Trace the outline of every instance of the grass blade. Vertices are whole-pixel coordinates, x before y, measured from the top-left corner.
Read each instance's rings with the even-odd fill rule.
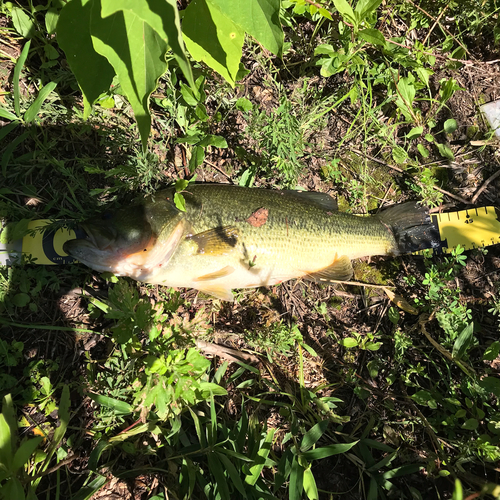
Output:
[[[37,97],[28,109],[24,115],[24,119],[26,123],[30,123],[34,120],[41,108],[45,100],[50,93],[56,88],[57,84],[56,82],[50,82],[44,86],[40,91]]]
[[[20,56],[19,57],[14,70],[13,81],[14,105],[14,109],[17,117],[21,117],[20,106],[20,78],[21,72],[27,58],[31,42],[29,39],[24,46]]]

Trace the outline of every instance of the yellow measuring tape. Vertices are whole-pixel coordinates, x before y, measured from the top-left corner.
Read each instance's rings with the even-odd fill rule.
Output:
[[[492,206],[488,207],[482,207],[440,214],[431,214],[432,221],[437,225],[441,239],[441,246],[443,253],[449,253],[459,245],[468,250],[484,247],[500,243],[500,222],[495,207]]]

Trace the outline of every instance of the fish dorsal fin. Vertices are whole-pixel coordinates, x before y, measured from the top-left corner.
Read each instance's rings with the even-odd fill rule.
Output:
[[[291,190],[282,190],[287,195],[302,201],[306,201],[312,204],[318,205],[321,208],[327,211],[338,211],[338,205],[336,200],[329,195],[325,193],[307,191]]]
[[[188,237],[198,245],[198,254],[222,255],[226,254],[233,250],[236,245],[238,240],[239,232],[237,228],[233,226],[226,226],[212,229]]]
[[[344,255],[337,259],[329,266],[313,273],[309,273],[304,278],[319,282],[340,281],[347,281],[351,279],[353,275],[353,270],[351,262],[348,256]]]
[[[231,274],[235,271],[234,267],[228,265],[218,271],[204,275],[194,279],[194,281],[209,281],[218,279],[227,276]]]
[[[201,287],[197,287],[198,290],[206,294],[222,300],[232,302],[234,301],[234,297],[230,289],[221,285],[210,284],[205,284]]]

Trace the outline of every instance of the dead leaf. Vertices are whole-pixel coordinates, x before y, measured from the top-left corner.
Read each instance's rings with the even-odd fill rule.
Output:
[[[267,221],[268,217],[268,209],[264,208],[260,208],[254,212],[246,221],[246,222],[255,227],[260,227],[264,225]]]
[[[394,293],[393,291],[389,289],[384,287],[383,289],[390,300],[400,308],[404,311],[414,315],[418,315],[418,310],[409,304],[407,300],[403,297],[399,295]]]

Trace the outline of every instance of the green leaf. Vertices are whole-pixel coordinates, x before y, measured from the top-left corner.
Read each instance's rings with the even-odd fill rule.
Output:
[[[203,162],[205,158],[205,151],[203,147],[199,146],[194,146],[189,164],[189,168],[191,172],[194,172],[198,166],[200,166]]]
[[[359,0],[355,8],[355,12],[359,13],[359,16],[362,21],[364,19],[369,15],[376,11],[376,10],[382,2],[382,0]]]
[[[479,381],[479,386],[483,388],[485,391],[493,393],[497,398],[500,398],[500,379],[495,377],[489,376],[484,378]]]
[[[91,25],[92,41],[97,52],[106,57],[115,70],[121,85],[133,109],[142,141],[143,150],[146,150],[151,127],[151,117],[149,111],[149,97],[157,85],[157,80],[166,70],[165,53],[168,47],[162,38],[145,22],[131,10],[119,11],[103,19],[99,15],[99,10],[96,4],[92,12]]]
[[[48,34],[53,35],[51,34],[55,34],[59,17],[59,12],[57,9],[51,8],[49,9],[48,9],[45,15],[45,26]]]
[[[3,118],[14,121],[15,120],[19,119],[18,118],[15,114],[8,110],[0,107],[0,117]]]
[[[403,163],[407,160],[408,156],[407,152],[401,147],[399,146],[395,146],[392,150],[392,156],[395,162],[399,164]]]
[[[211,452],[207,455],[209,470],[211,474],[213,474],[219,495],[222,500],[231,500],[226,478],[224,473],[224,469],[216,453]]]
[[[101,439],[97,444],[90,454],[88,462],[88,468],[94,472],[98,470],[98,463],[101,456],[104,451],[110,446],[109,442],[105,439]]]
[[[452,161],[455,159],[454,155],[451,149],[445,144],[436,143],[438,149],[441,156]]]
[[[25,45],[18,59],[14,70],[13,81],[14,105],[14,109],[17,116],[20,117],[21,114],[20,109],[20,77],[22,69],[26,61],[30,49],[31,39]]]
[[[424,146],[422,144],[418,144],[417,147],[417,148],[419,152],[424,158],[428,158],[430,154],[429,150]]]
[[[303,488],[309,500],[319,500],[319,496],[317,487],[315,479],[310,467],[304,470],[303,479]]]
[[[94,0],[72,0],[65,5],[60,14],[57,26],[57,39],[59,44],[64,51],[69,65],[75,76],[86,100],[91,104],[104,92],[108,91],[112,82],[115,72],[106,58],[96,52],[93,44],[90,30],[92,9],[96,9],[100,13],[100,4]]]
[[[470,324],[466,326],[458,336],[453,346],[452,354],[453,358],[458,359],[462,359],[473,340],[474,324],[472,321]]]
[[[12,297],[12,303],[17,307],[24,307],[31,301],[30,296],[26,293],[18,293]]]
[[[18,7],[14,6],[11,11],[12,21],[14,28],[19,34],[25,38],[32,38],[35,33],[35,26],[34,22],[32,18],[26,14],[24,10]]]
[[[475,430],[478,428],[479,424],[478,420],[474,418],[470,418],[461,426],[463,429],[470,430]]]
[[[411,140],[421,136],[423,132],[423,126],[418,126],[411,129],[406,136],[409,140]]]
[[[199,146],[205,147],[209,146],[213,146],[219,148],[227,148],[228,146],[227,142],[224,137],[216,135],[208,135],[199,142]]]
[[[309,450],[322,436],[326,430],[329,424],[329,420],[324,420],[314,425],[310,430],[306,432],[303,438],[301,443],[300,450],[302,452]]]
[[[240,111],[247,112],[253,109],[253,106],[251,102],[247,98],[243,97],[237,100],[235,104],[236,109]]]
[[[438,407],[437,406],[436,402],[430,392],[425,390],[421,390],[414,393],[411,397],[415,402],[421,405],[425,405],[430,407],[434,409]]]
[[[259,478],[271,449],[271,445],[273,440],[275,429],[272,429],[268,431],[265,439],[258,451],[256,456],[254,465],[250,468],[249,473],[245,478],[246,483],[253,486]]]
[[[40,443],[44,438],[40,436],[28,440],[22,443],[15,453],[12,464],[12,472],[16,473],[15,472],[22,467],[29,461],[31,456],[34,452]]]
[[[352,24],[357,24],[355,15],[353,10],[346,0],[333,0],[335,7],[345,20]]]
[[[58,84],[55,82],[49,82],[41,89],[37,97],[27,110],[24,115],[24,121],[27,123],[31,123],[35,119],[43,104],[45,100],[48,96],[55,88]]]
[[[328,55],[332,56],[336,54],[337,53],[333,46],[329,44],[321,44],[323,45],[319,45],[315,48],[314,55]]]
[[[216,7],[204,0],[193,0],[186,9],[183,20],[182,28],[186,46],[194,59],[203,62],[216,71],[232,85],[234,86],[238,72],[241,58],[244,39],[244,32],[227,17],[222,14]]]
[[[129,415],[134,413],[134,406],[130,405],[124,401],[120,401],[119,399],[111,398],[108,396],[104,396],[90,392],[88,396],[98,404],[104,406],[113,410],[119,415]]]
[[[358,441],[350,443],[343,443],[335,444],[307,451],[301,455],[308,460],[316,460],[326,458],[335,455],[344,453],[350,450]]]
[[[174,56],[186,79],[193,89],[195,86],[191,67],[185,51],[184,44],[182,39],[179,14],[175,0],[102,0],[102,17],[106,17],[116,13],[121,10],[128,10],[151,27],[168,46],[172,51]]]
[[[11,430],[3,413],[0,416],[0,463],[5,465],[6,467],[10,469],[12,464],[13,458],[13,453],[11,437]]]
[[[217,384],[209,382],[200,382],[199,384],[199,388],[202,392],[203,393],[203,397],[206,398],[212,394],[215,396],[223,396],[227,395],[227,390]]]
[[[243,498],[247,498],[245,487],[239,473],[231,460],[227,456],[222,453],[217,453],[217,456],[224,466],[226,471],[229,475],[232,482]]]
[[[25,494],[23,486],[17,477],[11,477],[1,488],[2,498],[6,499],[25,500]]]
[[[483,360],[487,360],[492,361],[497,358],[500,352],[500,343],[499,341],[495,341],[489,346],[488,346],[483,355]]]
[[[444,126],[444,131],[448,134],[452,134],[458,127],[458,125],[455,119],[449,119],[445,121]]]
[[[289,500],[302,500],[303,482],[304,468],[300,465],[298,461],[297,456],[293,456],[290,475],[289,490]]]
[[[181,193],[177,192],[174,195],[174,203],[177,209],[183,212],[185,212],[186,211],[185,202],[184,196]]]
[[[340,340],[340,342],[339,343],[343,346],[347,348],[352,348],[357,346],[358,345],[358,341],[356,339],[352,338],[347,338]]]
[[[229,19],[243,31],[247,33],[260,43],[267,49],[278,57],[282,56],[284,36],[280,20],[280,0],[208,0],[209,3],[214,6],[225,16]]]
[[[371,28],[367,28],[358,32],[359,36],[366,41],[374,45],[385,46],[386,41],[384,36],[379,30]]]

